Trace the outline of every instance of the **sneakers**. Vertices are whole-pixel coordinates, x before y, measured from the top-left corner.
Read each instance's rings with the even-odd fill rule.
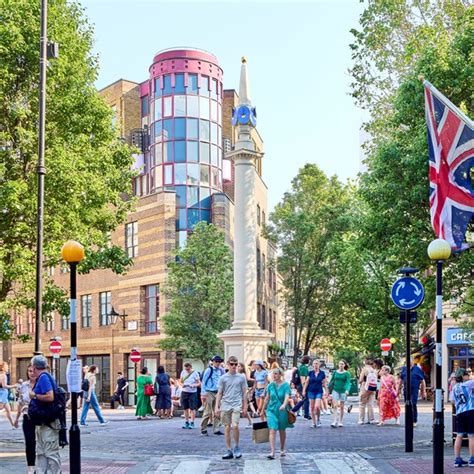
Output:
[[[343,427],[344,426],[342,422],[339,422],[338,425],[339,427]]]
[[[469,463],[461,458],[462,457],[458,457],[455,459],[454,466],[456,468],[458,468],[463,467],[471,463],[469,461]],[[473,466],[474,464],[474,463],[472,464]],[[472,458],[471,459],[472,461]]]
[[[363,425],[364,423],[364,421],[362,420],[358,420],[358,422],[356,422],[360,425]]]
[[[208,434],[207,430],[201,430],[201,436],[208,436]]]
[[[321,427],[322,425],[322,423],[318,420],[316,424],[317,427]]]
[[[338,426],[336,422],[333,423],[332,422],[330,426],[333,428],[337,428],[337,426]]]
[[[353,409],[353,404],[350,404],[347,408],[347,413],[351,413],[352,407]]]
[[[109,424],[110,422],[109,420],[105,420],[105,421],[99,424],[102,426],[104,426]]]
[[[239,447],[235,447],[233,451],[233,454],[236,459],[238,459],[242,457],[242,454]]]
[[[189,423],[187,420],[184,425],[183,424],[182,429],[189,429],[190,425],[189,427]]]
[[[225,434],[220,431],[216,431],[215,433],[214,431],[214,435],[219,435],[217,436],[222,435],[223,435]]]
[[[317,428],[317,424],[313,423],[312,425],[313,426],[311,427],[316,429]]]
[[[188,428],[189,429],[194,429],[195,425],[194,426],[194,422],[190,422]]]
[[[471,456],[469,462],[469,467],[474,467],[474,456]]]
[[[233,451],[229,449],[223,457],[222,455],[222,459],[226,460],[227,459],[232,459],[234,456]]]

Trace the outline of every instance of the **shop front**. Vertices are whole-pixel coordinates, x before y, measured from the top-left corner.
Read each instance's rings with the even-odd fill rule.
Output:
[[[459,368],[463,368],[467,369],[469,368],[474,372],[474,349],[473,345],[474,341],[474,331],[470,331],[462,328],[447,328],[446,338],[448,351],[448,365],[447,369],[448,377]]]

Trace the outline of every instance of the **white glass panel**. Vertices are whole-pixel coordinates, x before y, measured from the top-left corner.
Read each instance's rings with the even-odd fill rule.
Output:
[[[158,120],[162,119],[162,98],[155,100],[154,113],[155,111],[155,121]]]
[[[174,116],[177,117],[185,116],[186,114],[186,96],[182,95],[178,95],[174,97]]]
[[[172,97],[165,97],[164,100],[164,116],[167,117],[171,116],[172,114]]]
[[[199,180],[199,165],[197,164],[188,164],[188,184],[198,184]]]
[[[200,117],[204,119],[209,119],[209,99],[205,97],[201,97],[199,98],[200,102]]]
[[[211,100],[211,120],[216,121],[218,120],[217,113],[217,102],[213,100]]]
[[[163,185],[162,180],[162,166],[158,166],[154,168],[155,174],[155,187],[160,187]]]
[[[175,184],[186,184],[186,165],[184,164],[176,164],[175,167]]]
[[[199,98],[196,96],[187,96],[187,115],[191,117],[199,117]]]
[[[173,169],[172,165],[166,165],[164,169],[164,184],[167,185],[173,184]]]

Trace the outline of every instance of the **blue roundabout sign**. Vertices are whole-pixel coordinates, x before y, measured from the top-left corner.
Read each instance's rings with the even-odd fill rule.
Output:
[[[397,307],[403,310],[412,310],[420,306],[424,299],[424,288],[420,281],[413,277],[404,277],[397,280],[393,285],[391,291],[391,296],[392,300]]]

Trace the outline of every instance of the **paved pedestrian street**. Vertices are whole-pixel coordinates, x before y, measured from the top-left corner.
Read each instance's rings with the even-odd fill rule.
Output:
[[[278,448],[276,460],[267,460],[268,444],[254,444],[251,439],[252,429],[246,429],[246,420],[241,421],[241,447],[243,454],[242,459],[222,460],[224,445],[223,437],[210,434],[206,437],[200,435],[199,429],[182,430],[182,418],[177,417],[172,420],[159,420],[155,418],[142,421],[136,420],[132,410],[104,410],[104,414],[112,422],[106,426],[100,426],[91,413],[89,426],[81,429],[82,457],[82,472],[108,474],[174,473],[179,474],[236,473],[252,474],[256,473],[291,474],[311,472],[327,474],[344,473],[430,473],[432,469],[432,452],[431,439],[432,405],[420,406],[420,420],[415,430],[414,453],[404,453],[404,427],[393,426],[357,425],[357,406],[345,419],[344,428],[330,428],[330,416],[322,416],[322,428],[313,429],[310,422],[299,417],[295,429],[288,431],[287,457],[280,458]],[[0,473],[19,473],[25,471],[22,431],[9,428],[3,414],[0,414]],[[450,411],[446,411],[446,428],[445,473],[454,472],[451,443]],[[60,452],[63,460],[63,472],[69,472],[68,457],[69,451],[67,447]]]

